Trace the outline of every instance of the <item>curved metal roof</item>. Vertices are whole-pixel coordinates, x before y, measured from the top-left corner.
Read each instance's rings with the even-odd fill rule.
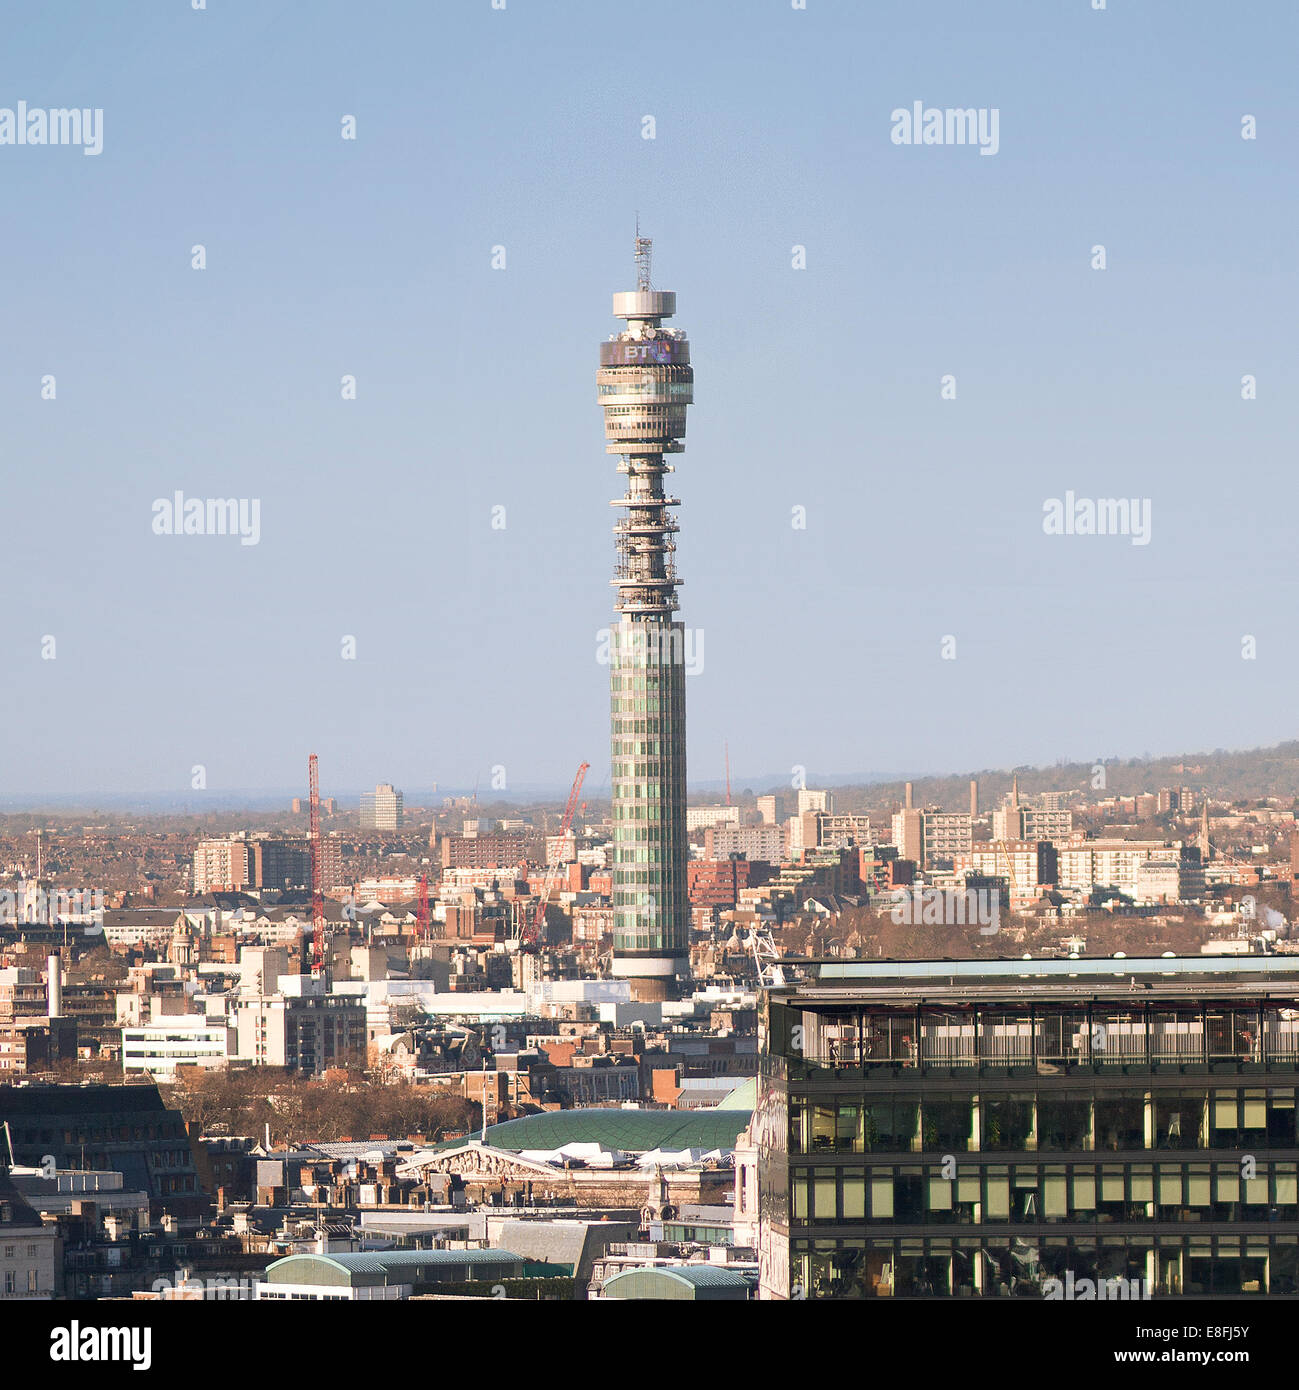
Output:
[[[641,1298],[694,1296],[697,1290],[723,1290],[738,1294],[747,1294],[751,1282],[736,1271],[711,1265],[693,1264],[688,1265],[635,1267],[624,1270],[606,1280],[601,1290],[602,1298],[613,1299],[621,1297]],[[670,1285],[685,1286],[692,1292],[683,1295],[662,1288],[665,1282]]]

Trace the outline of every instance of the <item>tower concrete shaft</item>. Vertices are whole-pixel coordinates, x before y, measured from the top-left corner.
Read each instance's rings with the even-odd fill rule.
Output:
[[[627,327],[601,346],[598,391],[604,413],[607,452],[619,456],[618,469],[627,479],[625,495],[610,504],[625,511],[614,527],[617,555],[614,579],[616,624],[611,630],[610,653],[613,836],[614,973],[629,979],[638,998],[666,998],[675,992],[674,979],[689,973],[689,903],[687,885],[685,694],[686,633],[675,617],[678,608],[673,509],[680,501],[664,492],[663,477],[674,469],[665,456],[680,452],[694,385],[686,334],[662,325],[675,313],[675,295],[649,286],[650,241],[637,235],[638,289],[613,295],[613,312]]]

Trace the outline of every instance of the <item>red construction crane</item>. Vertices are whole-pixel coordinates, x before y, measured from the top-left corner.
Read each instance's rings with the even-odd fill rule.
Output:
[[[319,976],[323,973],[324,961],[324,937],[325,923],[323,905],[321,852],[320,845],[320,816],[317,755],[313,753],[309,755],[309,796],[312,911],[312,976]]]
[[[421,945],[427,940],[430,921],[428,876],[426,871],[420,876],[417,915],[416,939]]]
[[[531,924],[525,926],[520,939],[520,950],[535,951],[544,933],[546,908],[556,880],[563,852],[563,844],[572,825],[582,785],[590,765],[584,761],[577,770],[566,806],[553,857],[548,856],[547,871],[534,918]]]

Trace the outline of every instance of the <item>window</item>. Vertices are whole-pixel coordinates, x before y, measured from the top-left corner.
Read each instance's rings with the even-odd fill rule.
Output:
[[[1039,1149],[1060,1151],[1091,1149],[1091,1107],[1090,1096],[1064,1096],[1048,1094],[1038,1098],[1038,1116]]]
[[[1096,1148],[1113,1152],[1145,1148],[1145,1119],[1146,1103],[1144,1093],[1137,1091],[1102,1091],[1097,1094],[1095,1105]]]

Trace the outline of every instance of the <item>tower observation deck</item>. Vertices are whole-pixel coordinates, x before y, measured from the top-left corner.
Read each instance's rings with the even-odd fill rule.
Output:
[[[651,288],[649,239],[636,236],[637,289],[613,295],[613,315],[625,321],[626,328],[601,345],[597,387],[604,414],[607,453],[619,456],[618,471],[626,476],[626,493],[610,505],[624,510],[614,527],[617,556],[614,576],[616,624],[611,630],[610,653],[613,834],[614,974],[629,979],[637,999],[670,998],[676,976],[689,974],[689,907],[686,876],[685,630],[677,620],[676,523],[671,512],[680,500],[663,492],[664,476],[674,470],[665,457],[683,450],[687,408],[694,397],[687,335],[663,325],[676,311],[675,294]]]

